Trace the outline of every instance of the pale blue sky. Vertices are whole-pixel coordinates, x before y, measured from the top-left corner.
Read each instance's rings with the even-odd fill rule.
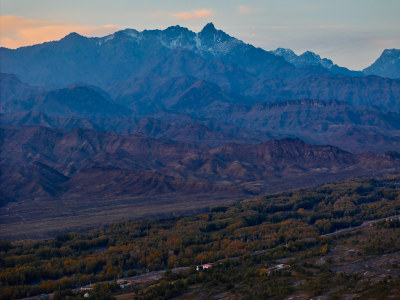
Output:
[[[307,50],[313,51],[324,57],[330,58],[337,64],[354,69],[363,69],[369,65],[387,48],[400,48],[400,0],[270,0],[258,1],[254,0],[240,1],[235,0],[193,1],[174,0],[170,1],[152,0],[142,1],[116,0],[110,1],[96,0],[1,0],[0,5],[1,18],[0,45],[14,48],[23,45],[58,39],[69,31],[76,31],[87,36],[101,36],[122,28],[149,29],[163,29],[169,26],[178,24],[189,28],[197,32],[208,22],[213,22],[216,27],[248,43],[270,50],[280,47],[290,48],[299,54]]]

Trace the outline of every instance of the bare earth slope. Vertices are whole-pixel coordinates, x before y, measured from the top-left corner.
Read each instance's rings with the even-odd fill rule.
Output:
[[[84,228],[123,219],[164,215],[195,211],[214,204],[242,199],[256,193],[274,192],[299,187],[316,185],[325,182],[356,176],[389,173],[400,170],[400,155],[394,151],[381,154],[365,153],[356,155],[332,146],[319,146],[307,144],[298,139],[273,140],[253,145],[228,144],[210,149],[190,143],[180,143],[169,140],[159,140],[137,135],[119,135],[114,132],[103,132],[79,129],[68,131],[35,126],[37,127],[14,127],[2,128],[0,132],[2,144],[0,156],[2,202],[3,206],[0,210],[3,236],[21,236],[23,230],[27,236],[42,236],[73,228]]]

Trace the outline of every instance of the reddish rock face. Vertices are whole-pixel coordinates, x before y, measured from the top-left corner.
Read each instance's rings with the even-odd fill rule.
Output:
[[[263,143],[252,145],[228,144],[212,149],[202,148],[190,143],[181,143],[168,140],[159,140],[137,135],[119,135],[114,132],[103,132],[79,129],[68,131],[39,127],[2,128],[1,133],[3,145],[0,154],[0,160],[2,172],[2,200],[4,204],[8,201],[39,197],[47,197],[51,198],[72,195],[90,198],[129,195],[153,195],[177,192],[191,194],[203,192],[214,194],[223,193],[241,194],[268,191],[271,183],[282,188],[291,186],[296,182],[313,179],[322,182],[336,177],[341,178],[363,174],[367,175],[400,169],[400,161],[395,151],[386,154],[352,154],[332,146],[319,146],[307,144],[298,139],[271,140]],[[255,182],[258,188],[251,187]]]

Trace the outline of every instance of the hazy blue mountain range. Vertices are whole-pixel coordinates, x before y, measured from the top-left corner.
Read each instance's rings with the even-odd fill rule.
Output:
[[[129,78],[133,76],[138,77],[149,74],[167,75],[173,77],[191,75],[197,78],[220,82],[227,81],[222,85],[236,85],[238,80],[250,80],[255,75],[263,75],[263,77],[271,77],[274,70],[284,70],[291,71],[296,69],[283,59],[265,51],[246,44],[214,28],[213,24],[208,24],[198,35],[180,26],[170,27],[165,30],[147,30],[140,32],[131,29],[123,30],[102,38],[88,38],[72,33],[59,41],[11,50],[2,48],[0,53],[3,58],[1,64],[2,72],[15,74],[23,81],[30,84],[51,87],[61,87],[77,81],[104,87]],[[207,78],[212,74],[215,78]]]
[[[14,74],[27,84],[44,88],[62,88],[76,82],[97,86],[116,95],[118,86],[133,80],[138,82],[142,80],[148,86],[160,84],[157,77],[177,78],[182,77],[190,77],[214,84],[225,91],[238,94],[244,98],[236,97],[237,101],[247,102],[295,100],[305,98],[346,101],[355,105],[376,105],[382,109],[399,111],[399,82],[379,77],[363,77],[361,72],[354,72],[337,66],[327,59],[322,59],[311,51],[297,57],[288,50],[267,51],[242,42],[217,29],[210,22],[198,34],[179,26],[170,27],[164,30],[145,30],[141,32],[131,29],[123,30],[102,38],[88,38],[72,33],[58,41],[13,50],[4,48],[0,48],[1,61],[0,66],[1,72]],[[129,85],[139,93],[141,86],[134,87],[134,81]],[[118,90],[121,94],[126,95],[128,91]]]
[[[213,83],[187,76],[173,78],[156,75],[136,77],[114,84],[106,92],[97,87],[85,84],[75,84],[59,89],[40,89],[24,84],[13,75],[1,74],[2,91],[6,96],[0,103],[0,125],[37,125],[70,130],[76,128],[100,130],[112,130],[122,134],[143,134],[156,138],[165,138],[185,142],[189,141],[213,147],[232,142],[244,144],[253,144],[276,138],[298,137],[307,142],[317,144],[331,144],[352,152],[362,152],[366,150],[381,152],[400,149],[400,114],[396,112],[389,112],[363,102],[362,94],[369,93],[379,99],[392,88],[389,79],[382,79],[383,86],[369,81],[376,77],[352,78],[365,86],[360,96],[358,90],[352,87],[353,103],[338,101],[306,100],[329,97],[325,95],[307,93],[306,86],[326,87],[333,82],[323,77],[311,77],[303,81],[304,88],[298,90],[294,87],[287,90],[292,99],[302,99],[276,102],[257,102],[253,99],[221,88]],[[336,82],[346,89],[346,79],[337,78]]]

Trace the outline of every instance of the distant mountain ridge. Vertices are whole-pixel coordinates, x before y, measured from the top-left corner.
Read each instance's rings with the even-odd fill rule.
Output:
[[[202,31],[197,34],[179,26],[170,27],[164,30],[145,30],[141,32],[130,29],[123,30],[102,38],[87,38],[75,33],[71,33],[59,41],[46,43],[29,47],[25,47],[14,50],[4,48],[0,48],[0,54],[3,58],[0,65],[1,72],[15,74],[25,82],[39,86],[60,87],[78,81],[103,87],[118,81],[131,77],[132,72],[138,76],[154,73],[161,75],[165,72],[163,68],[168,67],[168,74],[173,76],[192,75],[200,79],[204,78],[204,72],[210,74],[210,68],[219,70],[236,68],[231,63],[239,63],[244,69],[259,68],[254,61],[247,62],[235,57],[235,51],[242,54],[250,53],[258,55],[261,60],[274,67],[293,69],[291,65],[284,60],[260,49],[255,48],[240,41],[215,28],[211,23],[204,27]],[[213,61],[212,58],[223,59],[224,62]],[[31,67],[29,72],[25,72],[27,65]]]
[[[331,60],[326,58],[322,58],[317,54],[310,51],[307,51],[300,55],[296,55],[291,49],[283,48],[278,48],[275,50],[269,52],[282,57],[287,61],[298,67],[317,66],[321,66],[328,70],[334,74],[337,74],[349,76],[365,76],[374,75],[394,79],[400,79],[400,49],[385,49],[377,60],[370,66],[361,71],[353,71],[335,64]]]
[[[183,49],[188,50],[207,58],[224,58],[228,61],[237,63],[239,62],[233,57],[239,53],[244,53],[248,52],[254,54],[263,60],[269,60],[270,64],[274,59],[266,55],[269,53],[282,58],[286,61],[298,67],[302,67],[319,66],[330,71],[334,74],[339,74],[352,76],[375,75],[392,78],[399,78],[399,57],[397,49],[389,49],[385,50],[375,64],[363,70],[363,72],[353,71],[346,68],[335,65],[330,59],[322,58],[317,54],[310,51],[306,51],[301,55],[297,55],[290,49],[279,48],[273,51],[265,51],[244,43],[220,30],[217,30],[213,24],[209,23],[199,33],[195,33],[186,28],[179,26],[171,26],[164,30],[145,30],[141,32],[133,29],[127,29],[119,31],[107,36],[99,38],[86,38],[76,33],[69,34],[58,42],[50,42],[33,46],[36,52],[40,52],[44,50],[54,43],[60,43],[62,47],[69,49],[77,43],[81,43],[80,51],[85,52],[83,47],[102,47],[120,43],[124,40],[129,40],[138,46],[151,40],[154,46],[154,41],[156,41],[162,46],[169,49]],[[14,73],[26,81],[24,77],[18,72],[12,72],[15,70],[8,70],[9,66],[9,62],[5,61],[0,64],[2,72],[7,72]],[[14,51],[10,49],[1,48],[1,53],[9,61],[9,55]],[[25,47],[15,50],[22,53],[31,47]],[[383,71],[391,67],[391,71]],[[66,81],[63,85],[71,83]],[[85,55],[87,59],[91,58],[87,55]],[[277,64],[283,65],[282,61]],[[386,64],[385,68],[382,64]]]
[[[310,51],[307,51],[300,55],[296,55],[291,49],[278,48],[270,53],[283,57],[287,61],[298,67],[321,66],[334,74],[338,74],[350,76],[363,76],[363,72],[352,71],[344,67],[341,67],[335,64],[329,59],[325,58],[321,58],[319,55],[314,53]]]
[[[286,92],[294,100],[274,102],[255,102],[253,99],[224,90],[215,84],[192,77],[181,77],[171,78],[154,75],[130,79],[111,86],[109,94],[96,87],[83,84],[76,84],[60,89],[49,90],[37,89],[23,84],[10,75],[0,73],[0,79],[5,91],[20,91],[17,93],[9,92],[6,100],[0,102],[0,125],[37,125],[68,130],[79,128],[101,130],[113,130],[121,134],[133,134],[138,133],[157,138],[166,138],[182,142],[193,142],[213,147],[232,142],[250,144],[262,142],[272,138],[298,137],[309,143],[318,144],[331,144],[352,152],[374,151],[379,153],[400,148],[400,117],[399,113],[385,111],[362,102],[366,93],[373,97],[382,98],[382,92],[394,88],[388,79],[381,79],[382,85],[378,85],[368,77],[352,78],[358,84],[366,85],[361,95],[355,87],[352,92],[354,103],[315,100],[330,97],[329,95],[309,94],[302,88],[297,91],[297,87],[318,85],[323,89],[333,80],[320,77],[313,78],[289,88]],[[346,79],[338,78],[339,83],[345,91],[347,83]]]
[[[132,29],[123,30],[101,38],[87,38],[76,33],[71,33],[59,41],[15,49],[0,48],[0,72],[14,74],[27,84],[44,88],[63,88],[77,82],[99,87],[106,91],[113,91],[113,97],[119,97],[127,91],[114,92],[112,88],[136,78],[138,83],[142,80],[144,85],[149,85],[160,76],[171,79],[182,77],[192,78],[214,84],[225,92],[236,94],[235,100],[248,103],[283,101],[307,98],[313,99],[346,101],[355,105],[375,105],[384,110],[400,111],[399,81],[378,77],[363,77],[363,73],[350,71],[335,65],[328,59],[323,59],[309,51],[298,57],[289,50],[266,51],[243,42],[214,27],[211,22],[196,34],[185,27],[173,26],[163,30],[145,30],[140,32]],[[367,92],[364,84],[375,89]],[[177,94],[182,92],[179,88],[170,92]],[[316,80],[322,84],[313,84]]]

